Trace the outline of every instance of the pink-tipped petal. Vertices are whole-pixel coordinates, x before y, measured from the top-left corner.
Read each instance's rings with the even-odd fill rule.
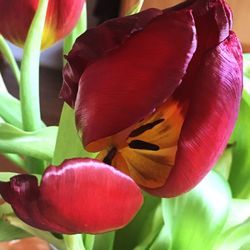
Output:
[[[34,176],[24,175],[13,177],[10,182],[0,182],[0,193],[5,200],[11,204],[17,215],[25,222],[30,225],[44,230],[68,234],[83,233],[100,233],[120,228],[126,225],[134,216],[141,206],[143,201],[142,195],[138,187],[131,178],[109,166],[96,160],[86,159],[71,159],[63,162],[60,167],[56,167],[52,166],[47,169],[42,179],[40,187],[38,187],[36,178]]]

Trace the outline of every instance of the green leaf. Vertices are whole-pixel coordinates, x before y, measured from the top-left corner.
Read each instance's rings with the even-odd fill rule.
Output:
[[[75,126],[75,122],[74,111],[65,103],[63,107],[63,109],[60,120],[58,134],[55,151],[52,163],[54,164],[52,165],[60,165],[65,159],[69,159],[79,157],[83,157],[81,158],[87,157],[91,158],[95,157],[96,153],[90,153],[84,150],[81,140],[78,134]]]
[[[141,9],[144,2],[144,0],[138,0],[136,4],[126,13],[126,16],[135,14],[139,12],[140,12]]]
[[[212,171],[192,190],[185,194],[175,198],[167,199],[162,199],[163,209],[163,215],[165,224],[170,231],[172,249],[185,250],[210,250],[224,225],[228,214],[231,200],[231,195],[229,187],[222,176],[213,171]]]
[[[245,221],[249,218],[250,218],[250,200],[248,199],[233,199],[232,201],[230,210],[227,221],[225,225],[223,230],[225,231],[244,222]]]
[[[54,151],[58,127],[49,127],[45,128],[32,132],[26,132],[11,125],[7,123],[0,122],[0,152],[5,153],[12,153],[21,155],[28,156],[48,161],[51,161]]]
[[[250,106],[248,102],[243,98],[241,102],[240,111],[237,123],[232,136],[231,141],[236,145],[232,149],[233,154],[233,158],[229,181],[232,191],[233,197],[238,198],[250,198]],[[247,97],[247,94],[244,95]]]
[[[9,241],[17,239],[21,239],[26,237],[30,237],[31,236],[30,234],[26,232],[21,229],[11,225],[9,223],[5,222],[4,221],[0,219],[0,241]]]
[[[217,241],[215,246],[212,250],[235,250],[244,248],[247,247],[245,246],[250,244],[250,217],[249,219],[239,225],[232,228],[223,233]]]
[[[163,226],[160,232],[155,239],[149,249],[150,250],[164,250],[171,249],[171,238],[169,228],[167,226]]]
[[[225,150],[223,153],[223,154],[217,162],[214,168],[213,169],[217,172],[221,174],[225,179],[226,180],[228,180],[230,173],[232,161],[232,147],[234,147],[234,145],[229,145]]]
[[[144,203],[141,209],[135,217],[131,223],[124,228],[120,230],[116,231],[116,235],[114,245],[114,249],[120,250],[135,249],[139,250],[140,249],[147,249],[154,239],[159,233],[163,225],[162,211],[161,210],[160,203],[161,199],[156,197],[151,196],[145,193],[144,199]]]
[[[141,228],[141,231],[139,235],[138,236],[138,241],[137,246],[133,249],[136,250],[143,250],[148,248],[151,244],[155,238],[159,233],[163,225],[162,209],[160,203],[152,215],[152,217],[150,217],[146,220],[143,228]]]
[[[240,250],[249,250],[250,248],[250,241],[248,242],[241,247]]]
[[[21,110],[20,101],[11,95],[7,92],[0,92],[0,116],[7,122],[13,125],[18,128],[22,129],[22,119]]]

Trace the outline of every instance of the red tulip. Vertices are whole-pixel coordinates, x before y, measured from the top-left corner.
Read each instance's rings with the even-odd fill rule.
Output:
[[[60,167],[50,166],[43,175],[40,187],[38,185],[36,177],[29,175],[19,175],[14,177],[8,182],[0,182],[0,193],[6,202],[10,203],[17,216],[30,225],[34,227],[49,231],[68,234],[79,233],[100,233],[116,229],[124,226],[131,220],[142,204],[143,198],[139,188],[130,177],[99,161],[87,159],[72,159],[62,163]]]
[[[113,19],[87,32],[78,38],[72,50],[67,57],[68,62],[64,70],[64,81],[60,96],[75,109],[77,126],[84,136],[83,140],[87,151],[101,151],[98,158],[132,177],[142,188],[155,195],[169,197],[178,195],[191,189],[207,174],[225,147],[232,131],[237,117],[242,89],[242,56],[240,44],[236,36],[231,30],[231,11],[223,0],[193,0],[163,11],[151,9],[132,16]]]
[[[0,0],[0,34],[10,41],[18,46],[23,47],[27,34],[30,25],[38,6],[39,0]],[[85,0],[50,0],[49,2],[46,19],[42,41],[42,48],[46,48],[50,46],[67,35],[73,28],[78,20],[80,16],[82,9]]]

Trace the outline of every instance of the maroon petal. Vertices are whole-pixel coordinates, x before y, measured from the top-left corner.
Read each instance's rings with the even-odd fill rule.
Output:
[[[50,231],[69,234],[85,232],[86,233],[99,233],[108,231],[125,226],[133,217],[142,205],[143,197],[138,187],[131,178],[127,176],[107,165],[98,161],[89,159],[74,159],[65,161],[60,167],[51,166],[47,169],[42,179],[40,187],[39,188],[35,176],[25,175],[21,175],[13,177],[10,182],[0,182],[0,193],[6,201],[11,204],[18,217],[31,226]]]
[[[206,175],[220,155],[226,145],[235,124],[239,108],[240,100],[242,89],[242,54],[240,45],[238,40],[233,32],[227,39],[204,57],[203,62],[200,66],[195,79],[195,85],[194,90],[190,99],[190,105],[182,130],[179,141],[175,165],[168,178],[164,188],[148,191],[157,195],[169,197],[178,195],[189,190],[193,187]]]
[[[162,11],[154,9],[150,9],[141,13],[131,16],[113,19],[106,22],[94,28],[88,30],[78,38],[69,54],[65,56],[68,62],[63,71],[64,80],[60,95],[70,106],[74,107],[80,78],[86,68],[92,63],[108,54],[112,51],[118,48],[128,39],[134,34],[141,30],[143,30],[146,25],[156,17],[162,14]]]
[[[232,17],[231,12],[228,6],[224,0],[197,0],[192,6],[195,21],[195,25],[197,30],[198,42],[197,54],[201,53],[210,49],[214,47],[226,39],[229,35],[230,31],[232,27]]]
[[[198,47],[203,48],[203,50],[213,47],[224,40],[229,36],[229,33],[232,28],[232,15],[229,7],[224,0],[188,0],[184,2],[171,8],[165,10],[166,12],[170,11],[191,10],[193,14],[197,31],[198,39]]]
[[[171,95],[180,83],[195,50],[196,44],[195,30],[192,15],[188,10],[183,12],[162,14],[156,18],[140,32],[131,37],[118,49],[110,53],[89,66],[84,72],[80,80],[75,108],[77,125],[84,131],[84,139],[85,145],[94,141],[114,134],[142,119],[154,111],[155,107],[157,107]]]
[[[232,27],[232,15],[229,7],[224,0],[191,0],[180,4],[165,11],[177,11],[183,9],[192,10],[195,22],[195,26],[197,31],[197,49],[191,61],[186,74],[185,74],[183,82],[179,91],[185,93],[186,96],[191,92],[194,87],[193,85],[194,81],[193,80],[196,74],[203,57],[207,52],[215,47],[223,41],[229,36],[230,31]]]

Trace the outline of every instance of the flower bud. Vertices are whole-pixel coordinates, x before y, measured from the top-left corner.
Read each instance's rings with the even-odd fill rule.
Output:
[[[23,47],[26,39],[29,28],[38,6],[39,0],[12,0],[8,1],[4,0],[0,0],[0,34],[4,36],[8,40],[18,46]],[[48,48],[50,46],[67,35],[73,28],[78,20],[80,16],[85,0],[53,0],[49,1],[46,18],[42,40],[42,49]]]

